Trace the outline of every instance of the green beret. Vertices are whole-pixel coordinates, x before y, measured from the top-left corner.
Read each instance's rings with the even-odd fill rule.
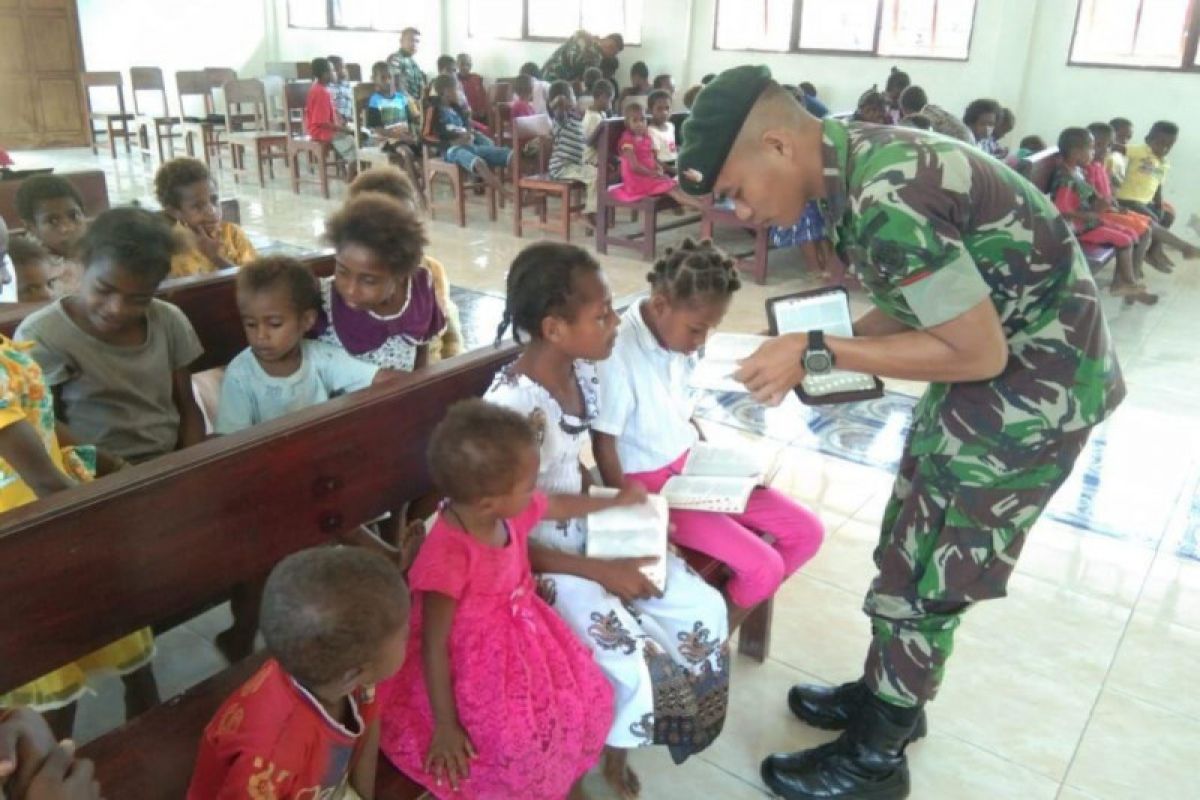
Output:
[[[683,125],[683,144],[678,156],[678,171],[681,186],[688,194],[699,195],[710,193],[714,183],[748,114],[760,95],[771,81],[771,73],[766,66],[747,66],[733,68],[723,72],[703,88],[693,104],[690,115]]]

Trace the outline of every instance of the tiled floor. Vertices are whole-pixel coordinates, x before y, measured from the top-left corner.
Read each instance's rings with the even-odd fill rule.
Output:
[[[1065,490],[1070,511],[1039,523],[1011,583],[1009,599],[980,605],[964,623],[941,696],[930,708],[931,736],[910,749],[915,798],[1181,799],[1199,797],[1200,697],[1194,686],[1200,663],[1200,537],[1200,361],[1193,352],[1200,330],[1200,264],[1183,264],[1175,277],[1149,276],[1164,298],[1155,308],[1105,305],[1130,386],[1130,397]],[[764,796],[757,764],[767,752],[808,746],[830,738],[791,719],[784,702],[786,688],[796,681],[841,681],[858,675],[869,632],[859,605],[872,572],[870,555],[890,481],[888,470],[904,420],[905,398],[892,398],[890,409],[867,420],[844,416],[798,421],[796,414],[773,412],[768,438],[784,429],[788,458],[778,484],[819,511],[828,525],[828,539],[818,557],[780,591],[771,659],[762,665],[736,660],[730,717],[724,735],[709,751],[676,769],[661,750],[636,753],[647,798],[753,798]],[[492,292],[502,290],[506,266],[524,243],[510,236],[507,216],[490,225],[477,205],[465,230],[440,222],[431,223],[432,253],[446,264],[455,284]],[[254,233],[302,245],[312,244],[336,201],[292,194],[280,179],[264,190],[225,179],[221,193],[241,197],[244,224]],[[227,619],[220,609],[160,638],[157,671],[164,690],[175,691],[222,665],[210,641]],[[728,330],[762,330],[764,298],[811,284],[794,252],[775,253],[769,286],[745,285],[725,322]],[[138,164],[79,151],[35,154],[61,168],[105,168],[114,198],[125,200],[149,194],[151,175]],[[117,683],[108,680],[84,704],[80,733],[86,738],[120,715]],[[612,255],[601,259],[617,296],[641,290],[646,264]],[[706,422],[713,435],[747,437],[736,419]],[[588,782],[594,798],[610,796],[595,776]],[[913,394],[920,386],[890,384],[892,391]]]

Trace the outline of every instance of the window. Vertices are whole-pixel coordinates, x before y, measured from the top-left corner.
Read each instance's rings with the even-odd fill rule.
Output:
[[[1173,69],[1195,68],[1200,62],[1197,53],[1197,35],[1200,31],[1200,4],[1186,0],[1080,0],[1077,15],[1069,63],[1079,65],[1100,65]]]
[[[288,26],[298,28],[367,30],[396,32],[410,26],[419,28],[430,22],[430,15],[423,4],[400,2],[396,0],[288,0]]]
[[[866,55],[915,57],[965,60],[968,56],[976,4],[975,0],[758,0],[754,2],[717,1],[715,44],[718,49],[856,53]]]
[[[598,3],[587,0],[470,0],[468,8],[468,32],[474,38],[533,39],[565,40],[580,29],[602,36],[613,32],[621,33],[627,45],[640,45],[644,0],[604,0]]]

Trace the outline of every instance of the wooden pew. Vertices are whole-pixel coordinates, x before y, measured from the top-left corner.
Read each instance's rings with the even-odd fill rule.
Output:
[[[88,170],[77,172],[53,173],[64,178],[78,190],[84,201],[84,213],[90,217],[110,208],[104,172],[98,170]],[[20,229],[24,227],[16,208],[15,200],[17,192],[25,180],[0,180],[0,215],[11,229]]]
[[[1016,170],[1042,192],[1050,194],[1053,178],[1061,160],[1057,147],[1050,147],[1018,162]],[[1115,260],[1116,250],[1109,246],[1080,244],[1093,275],[1097,274],[1106,266]]]

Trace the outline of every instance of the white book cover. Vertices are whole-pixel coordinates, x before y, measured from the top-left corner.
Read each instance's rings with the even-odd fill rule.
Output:
[[[682,471],[683,476],[747,478],[754,480],[760,485],[769,485],[778,469],[779,451],[771,454],[760,447],[748,442],[736,447],[704,441],[697,443],[692,449]]]
[[[670,478],[662,488],[661,493],[671,509],[702,511],[720,513],[740,513],[744,512],[750,496],[758,483],[755,479],[742,477],[708,477],[680,475]]]
[[[747,388],[731,376],[740,368],[738,362],[750,356],[766,341],[768,337],[746,334],[718,333],[709,338],[703,349],[703,354],[692,374],[690,381],[692,388],[705,390],[747,393]]]
[[[587,516],[588,527],[586,549],[586,557],[604,559],[656,557],[658,561],[642,568],[643,573],[662,592],[666,588],[666,557],[668,545],[668,502],[661,495],[649,495],[645,504],[612,508]],[[616,495],[616,490],[604,487],[591,487],[591,496],[611,497]]]

